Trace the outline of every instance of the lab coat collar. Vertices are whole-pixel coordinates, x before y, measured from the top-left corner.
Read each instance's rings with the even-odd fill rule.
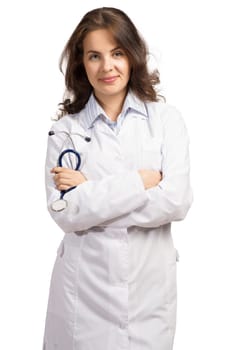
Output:
[[[92,93],[84,109],[84,113],[81,113],[80,117],[80,121],[82,121],[83,126],[87,129],[91,128],[94,124],[97,119],[102,115],[106,115],[104,111],[95,98],[93,93]],[[126,114],[131,110],[133,110],[142,117],[148,118],[148,114],[146,106],[144,102],[143,102],[132,93],[134,92],[129,91],[127,95],[123,106],[122,113]]]

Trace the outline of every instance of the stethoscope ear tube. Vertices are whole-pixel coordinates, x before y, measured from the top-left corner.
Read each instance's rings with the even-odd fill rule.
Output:
[[[62,161],[65,154],[70,153],[76,154],[75,155],[77,159],[77,163],[75,168],[74,169],[74,170],[78,170],[80,166],[81,162],[81,158],[79,153],[73,149],[67,149],[63,151],[62,151],[60,155],[59,156],[58,161],[58,165],[59,167],[63,167]]]

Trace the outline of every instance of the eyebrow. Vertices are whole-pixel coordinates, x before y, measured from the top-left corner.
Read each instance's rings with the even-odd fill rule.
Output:
[[[88,51],[84,53],[88,54],[92,53],[95,54],[101,54],[101,52],[94,50],[88,50]],[[114,48],[109,52],[111,52],[115,51],[119,49],[124,50],[120,47],[116,47]]]

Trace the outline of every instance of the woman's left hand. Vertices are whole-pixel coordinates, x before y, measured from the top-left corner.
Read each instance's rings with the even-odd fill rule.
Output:
[[[53,178],[57,189],[60,191],[65,191],[72,187],[77,186],[86,181],[87,181],[87,178],[79,171],[68,168],[62,167],[56,167],[52,169],[51,170],[51,174],[55,174]]]
[[[147,169],[142,169],[138,171],[141,177],[142,181],[144,185],[144,188],[147,189],[157,186],[158,184],[162,179],[162,174],[161,172],[157,170]]]

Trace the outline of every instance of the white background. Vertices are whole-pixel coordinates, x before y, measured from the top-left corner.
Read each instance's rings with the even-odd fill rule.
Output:
[[[191,142],[191,175],[194,194],[194,203],[186,219],[173,225],[173,237],[181,257],[178,266],[178,322],[174,350],[234,349],[233,326],[234,301],[233,206],[233,155],[234,151],[233,132],[233,100],[234,64],[233,36],[234,28],[232,1],[186,0],[136,1],[78,1],[49,1],[9,0],[0,8],[0,36],[1,62],[0,66],[1,102],[0,136],[1,148],[1,195],[0,312],[0,348],[6,350],[20,349],[29,350],[41,350],[50,278],[57,248],[63,234],[47,213],[44,186],[44,164],[48,131],[51,125],[51,119],[63,95],[63,77],[58,68],[58,59],[65,44],[80,19],[87,11],[100,6],[112,6],[121,8],[131,17],[147,41],[161,73],[162,89],[169,103],[174,105],[182,112],[189,131]]]

